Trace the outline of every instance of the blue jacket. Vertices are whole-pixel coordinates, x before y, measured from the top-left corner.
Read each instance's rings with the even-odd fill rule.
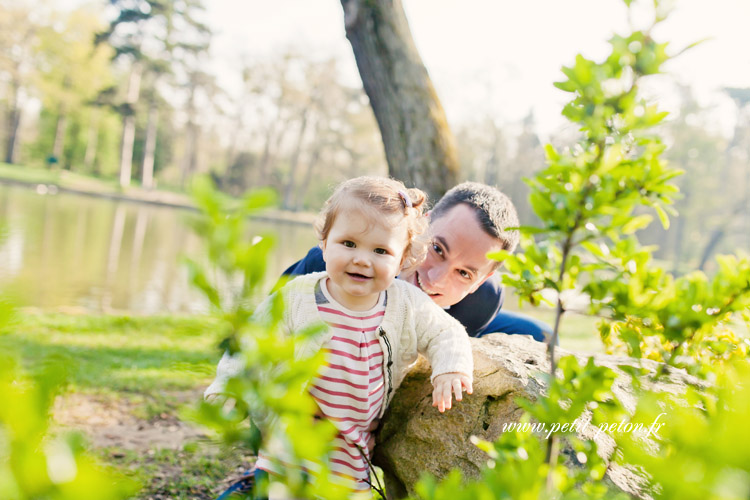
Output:
[[[492,274],[474,293],[467,295],[464,299],[445,310],[464,326],[470,336],[476,336],[486,328],[501,309],[504,299],[504,290],[497,274]],[[302,275],[326,270],[322,254],[322,250],[318,247],[313,247],[303,259],[292,265],[284,271],[282,275]]]

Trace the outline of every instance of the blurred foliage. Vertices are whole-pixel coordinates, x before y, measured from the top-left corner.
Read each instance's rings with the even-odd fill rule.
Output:
[[[632,435],[626,433],[618,440],[623,462],[637,465],[647,472],[648,487],[646,493],[657,499],[742,499],[750,496],[750,432],[747,423],[750,418],[750,363],[745,359],[735,361],[720,371],[710,398],[691,388],[686,395],[678,397],[668,394],[644,394],[631,421],[636,422],[653,422],[657,416],[666,414],[669,422],[660,429],[657,448],[647,448]]]
[[[327,420],[316,419],[317,405],[307,391],[307,384],[317,372],[323,360],[322,351],[309,358],[295,356],[295,346],[308,337],[320,333],[320,327],[288,335],[281,323],[284,309],[282,293],[273,294],[261,305],[262,311],[255,311],[254,294],[262,283],[268,256],[273,244],[271,238],[258,238],[248,242],[246,238],[250,215],[270,206],[275,201],[270,191],[260,191],[249,194],[238,203],[217,191],[210,180],[201,177],[193,184],[193,198],[202,211],[193,226],[204,241],[209,263],[205,266],[195,261],[187,261],[192,282],[209,299],[220,322],[221,348],[241,362],[242,369],[228,381],[224,394],[214,400],[202,403],[192,416],[216,432],[225,445],[241,445],[255,453],[262,449],[273,450],[272,460],[283,459],[282,475],[273,479],[288,486],[289,494],[295,498],[348,498],[349,491],[331,483],[325,461],[335,429]],[[319,468],[318,473],[310,475],[302,472],[302,464]],[[222,291],[228,283],[230,292]]]
[[[607,262],[607,268],[613,275],[586,284],[583,291],[591,297],[591,310],[596,313],[605,313],[607,318],[600,323],[600,332],[610,352],[624,352],[633,357],[645,357],[683,368],[696,375],[708,378],[722,364],[735,358],[746,358],[750,350],[748,339],[738,336],[730,327],[731,322],[750,319],[750,256],[721,256],[717,259],[719,270],[711,279],[702,272],[696,271],[677,278],[652,264],[647,250],[637,248],[632,242],[621,246],[599,262]]]
[[[60,434],[50,432],[50,412],[55,399],[65,385],[66,373],[64,360],[52,357],[47,359],[37,359],[37,372],[31,377],[24,375],[14,359],[4,353],[0,358],[0,463],[0,498],[7,500],[45,499],[54,500],[113,500],[126,498],[135,491],[135,484],[100,466],[85,452],[85,443],[79,434]],[[15,326],[15,308],[3,297],[0,301],[0,336],[6,328]],[[0,240],[4,239],[5,231],[0,227]]]
[[[0,472],[0,498],[7,500],[43,499],[58,500],[107,500],[123,499],[136,492],[135,484],[98,464],[86,452],[85,442],[79,434],[59,434],[50,432],[50,410],[56,397],[64,387],[65,375],[64,363],[53,358],[40,363],[39,370],[33,377],[24,376],[13,359],[3,356],[0,360]],[[8,315],[3,310],[3,318]],[[5,309],[4,303],[0,308]]]
[[[666,412],[668,420],[664,432],[649,439],[635,438],[633,434],[618,433],[618,460],[642,473],[650,486],[648,492],[656,498],[744,498],[750,485],[750,462],[737,455],[730,440],[711,440],[714,427],[743,439],[741,419],[750,417],[745,395],[732,387],[748,384],[747,370],[733,368],[748,357],[748,345],[728,328],[737,313],[747,319],[750,302],[750,262],[746,256],[719,258],[719,271],[710,279],[700,271],[676,278],[652,264],[651,248],[641,247],[634,233],[650,224],[653,217],[642,209],[650,208],[666,229],[678,189],[672,182],[681,172],[668,166],[661,156],[666,147],[653,129],[667,116],[639,95],[641,79],[659,72],[668,59],[667,44],[652,39],[651,31],[668,16],[661,3],[653,2],[653,26],[610,39],[611,53],[601,64],[578,55],[573,65],[562,69],[567,79],[555,85],[574,96],[562,114],[580,127],[582,138],[571,148],[546,147],[547,167],[529,180],[531,205],[540,223],[539,227],[522,226],[522,253],[499,252],[491,256],[506,263],[505,283],[516,288],[521,299],[536,305],[544,301],[556,306],[555,333],[548,346],[551,365],[546,394],[535,401],[518,401],[527,412],[521,421],[546,423],[547,436],[521,430],[505,431],[495,443],[478,442],[478,446],[489,454],[489,461],[480,481],[466,486],[456,473],[439,482],[427,477],[417,486],[418,498],[615,498],[625,496],[602,481],[608,465],[598,454],[594,442],[580,439],[570,425],[582,418],[594,425],[610,422],[649,423]],[[634,358],[648,357],[665,363],[653,376],[629,367],[634,389],[639,390],[642,376],[662,377],[670,364],[716,383],[681,395],[640,394],[639,410],[631,417],[611,393],[615,372],[595,365],[592,358],[583,366],[572,355],[558,359],[555,350],[560,323],[566,312],[573,310],[601,317],[600,333],[612,352],[623,350]],[[558,463],[561,450],[576,459]]]

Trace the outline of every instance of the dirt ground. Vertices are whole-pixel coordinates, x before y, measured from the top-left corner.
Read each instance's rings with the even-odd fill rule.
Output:
[[[146,452],[151,449],[180,449],[187,443],[208,438],[198,427],[179,420],[174,414],[162,413],[149,420],[138,419],[134,414],[134,408],[125,400],[109,400],[105,398],[83,394],[69,394],[58,398],[55,404],[53,418],[55,422],[63,428],[74,429],[84,433],[93,447],[98,448],[114,447],[139,452]],[[195,401],[199,400],[199,394],[195,394]],[[180,399],[188,399],[181,396]]]
[[[239,454],[222,459],[227,463],[221,463],[218,448],[198,426],[180,420],[174,413],[162,413],[147,419],[137,417],[139,408],[125,399],[115,399],[99,396],[75,393],[58,397],[53,408],[53,420],[59,431],[74,430],[83,433],[93,449],[104,451],[104,460],[112,464],[122,466],[132,471],[147,471],[145,484],[136,498],[144,500],[158,500],[187,499],[210,500],[215,498],[234,481],[240,478],[253,462],[253,458]],[[186,402],[199,400],[200,392],[171,395],[177,400]],[[199,442],[199,452],[184,453],[185,447]]]

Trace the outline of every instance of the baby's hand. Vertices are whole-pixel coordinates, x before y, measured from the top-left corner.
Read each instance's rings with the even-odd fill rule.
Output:
[[[433,383],[434,388],[433,393],[433,401],[432,406],[436,406],[441,413],[452,407],[452,394],[455,393],[456,401],[462,401],[462,390],[466,390],[469,395],[473,392],[471,377],[458,372],[440,374],[434,378]]]

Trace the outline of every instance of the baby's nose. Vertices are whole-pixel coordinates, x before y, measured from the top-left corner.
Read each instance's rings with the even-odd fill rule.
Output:
[[[353,262],[358,265],[367,266],[369,266],[370,262],[370,260],[367,255],[361,252],[357,252],[353,258]]]

